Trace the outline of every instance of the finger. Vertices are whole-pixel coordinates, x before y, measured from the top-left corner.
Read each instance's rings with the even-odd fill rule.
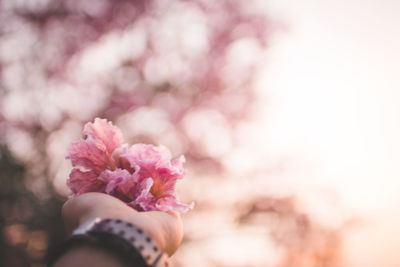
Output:
[[[157,223],[155,227],[147,228],[148,234],[157,240],[157,242],[162,250],[166,252],[170,257],[176,251],[182,241],[183,235],[183,226],[181,218],[179,213],[169,213],[158,211],[151,211],[151,212],[142,213],[151,218],[151,220]]]
[[[124,206],[124,203],[117,199],[108,195],[99,193],[86,193],[68,200],[64,204],[62,208],[62,217],[65,225],[67,229],[67,231],[71,232],[81,224],[90,219],[96,217],[104,218],[104,216],[111,217],[113,216],[107,214],[110,210],[115,212],[119,209],[115,208],[119,206]]]

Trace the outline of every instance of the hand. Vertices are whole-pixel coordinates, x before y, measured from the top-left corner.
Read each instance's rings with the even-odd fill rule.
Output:
[[[98,217],[102,219],[109,218],[120,219],[131,223],[140,228],[150,236],[157,244],[161,250],[165,252],[170,256],[178,249],[183,237],[183,228],[181,219],[179,214],[174,212],[163,212],[159,211],[139,212],[136,211],[120,200],[112,196],[101,193],[86,193],[69,200],[64,204],[62,211],[62,217],[68,232],[71,232],[85,222],[91,219]]]

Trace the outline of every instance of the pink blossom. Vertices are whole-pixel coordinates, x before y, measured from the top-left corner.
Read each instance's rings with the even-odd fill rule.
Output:
[[[94,122],[86,124],[83,131],[84,138],[71,144],[67,158],[71,159],[72,165],[84,169],[74,168],[71,172],[67,184],[73,193],[72,197],[88,192],[102,192],[118,198],[133,208],[140,211],[149,211],[153,210],[185,212],[193,207],[193,203],[189,205],[181,203],[174,197],[175,185],[178,179],[183,179],[185,173],[183,168],[184,156],[172,161],[170,152],[166,147],[143,144],[136,144],[129,147],[123,144],[122,134],[118,128],[106,120],[96,118]]]
[[[122,134],[118,128],[112,125],[112,123],[102,119],[96,118],[94,123],[87,123],[84,127],[83,134],[84,138],[77,142],[73,142],[69,150],[69,155],[66,157],[71,160],[73,166],[81,166],[89,170],[95,171],[99,174],[106,169],[110,169],[114,170],[116,167],[116,163],[111,154],[122,144],[123,138]]]

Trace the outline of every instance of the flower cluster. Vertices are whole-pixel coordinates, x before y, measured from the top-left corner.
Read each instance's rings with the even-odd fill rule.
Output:
[[[177,200],[174,194],[176,181],[184,177],[184,171],[183,167],[184,157],[182,156],[172,162],[169,150],[165,147],[142,144],[136,144],[129,147],[123,143],[123,137],[120,129],[104,119],[96,118],[93,123],[89,122],[84,127],[82,139],[72,143],[67,157],[75,168],[71,171],[67,184],[73,193],[72,197],[88,192],[102,192],[116,197],[138,211],[151,211],[156,210],[185,212],[193,207],[193,203],[189,205],[181,203]]]

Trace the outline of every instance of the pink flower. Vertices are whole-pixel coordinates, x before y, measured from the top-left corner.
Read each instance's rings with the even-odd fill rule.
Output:
[[[68,152],[67,159],[71,159],[73,167],[82,167],[84,171],[76,168],[72,170],[67,183],[73,193],[72,197],[88,192],[100,192],[112,195],[125,202],[134,209],[141,211],[149,211],[153,210],[185,212],[193,207],[193,203],[189,205],[181,203],[174,196],[176,180],[183,179],[185,173],[183,167],[184,157],[182,156],[172,162],[169,150],[163,146],[156,147],[152,145],[136,144],[130,147],[122,144],[123,140],[122,134],[118,128],[105,120],[96,118],[94,123],[86,123],[83,132],[84,138],[72,144]]]
[[[122,133],[120,131],[117,127],[113,126],[111,122],[108,122],[104,119],[100,119],[96,118],[94,123],[87,123],[84,127],[83,134],[84,138],[77,142],[73,142],[69,150],[69,154],[66,158],[71,159],[73,166],[81,166],[89,170],[92,170],[99,174],[106,169],[116,170],[116,163],[112,156],[112,154],[117,148],[121,146],[123,139]]]

